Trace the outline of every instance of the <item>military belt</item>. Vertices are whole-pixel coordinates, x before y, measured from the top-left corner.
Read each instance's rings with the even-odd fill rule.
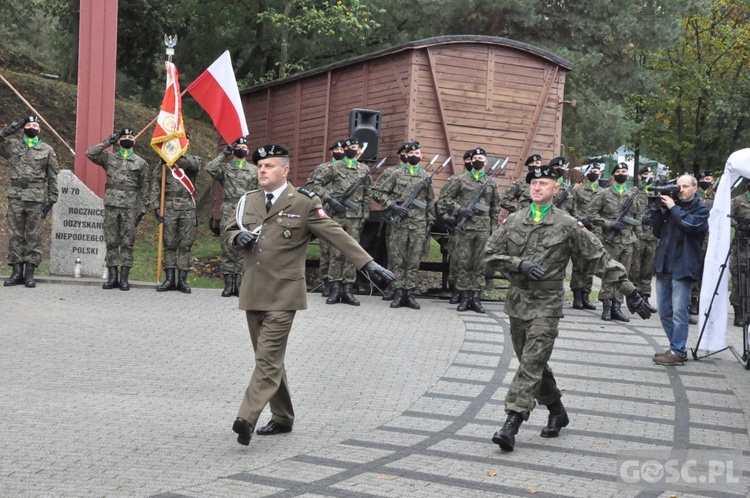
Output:
[[[563,290],[563,281],[559,280],[555,281],[531,281],[525,280],[518,283],[518,288],[525,290]]]
[[[45,182],[26,182],[15,180],[11,180],[11,187],[18,188],[26,189],[31,188],[43,188],[46,186]]]
[[[131,186],[127,186],[120,184],[115,185],[111,184],[105,184],[105,189],[110,190],[119,190],[124,191],[137,192],[139,189],[136,187]]]

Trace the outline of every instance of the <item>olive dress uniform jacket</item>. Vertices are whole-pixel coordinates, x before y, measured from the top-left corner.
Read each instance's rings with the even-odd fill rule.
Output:
[[[345,255],[358,269],[374,259],[333,220],[327,216],[318,197],[305,189],[296,190],[290,183],[266,214],[265,193],[262,189],[245,194],[246,201],[241,223],[250,231],[262,226],[259,238],[251,247],[244,250],[243,276],[239,296],[239,308],[248,311],[270,311],[301,310],[307,308],[305,270],[305,265],[308,243],[313,235],[328,242]],[[234,216],[223,234],[226,244],[235,246],[235,238],[241,231]]]

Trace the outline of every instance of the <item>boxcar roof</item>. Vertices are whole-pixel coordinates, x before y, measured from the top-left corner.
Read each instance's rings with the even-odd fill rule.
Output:
[[[368,60],[408,50],[434,46],[440,46],[454,44],[476,43],[509,47],[528,53],[547,60],[567,70],[572,70],[573,63],[537,47],[524,43],[500,37],[472,35],[453,35],[428,38],[403,44],[330,64],[280,79],[246,88],[240,93],[248,93],[301,79],[342,67]]]

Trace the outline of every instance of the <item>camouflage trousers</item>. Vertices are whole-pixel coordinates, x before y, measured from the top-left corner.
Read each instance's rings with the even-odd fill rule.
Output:
[[[449,239],[447,245],[447,249],[449,257],[449,267],[447,279],[448,284],[455,286],[456,282],[455,267],[456,265],[453,258],[455,257],[456,251],[455,247],[456,243],[457,237],[452,235]]]
[[[105,206],[103,227],[106,250],[105,263],[107,267],[123,266],[128,267],[133,267],[133,250],[136,233],[135,220],[138,210],[133,208],[125,208],[121,207]]]
[[[630,269],[634,253],[634,249],[632,244],[624,244],[612,245],[608,243],[603,243],[604,247],[612,259],[622,264],[626,270]],[[616,300],[621,303],[623,302],[623,294],[615,284],[603,284],[599,293],[599,301],[610,300]]]
[[[691,292],[691,298],[699,299],[701,290],[702,282],[703,264],[702,266],[698,278],[693,284]],[[704,239],[702,250],[702,263],[705,259],[708,242],[708,233],[706,233]]]
[[[740,283],[739,281],[738,268],[737,246],[734,240],[731,243],[729,266],[731,283],[731,292],[729,298],[730,304],[733,306],[740,306],[742,305],[739,287]],[[750,257],[750,247],[743,246],[740,251],[746,253],[742,256]],[[742,261],[739,271],[745,272],[747,276],[747,261]],[[745,293],[746,297],[750,300],[750,289]]]
[[[320,258],[319,263],[319,267],[318,274],[321,280],[327,277],[330,264],[330,245],[322,239],[319,239]]]
[[[43,203],[24,201],[9,197],[7,215],[9,239],[8,263],[12,265],[27,262],[37,266],[41,261],[43,230],[44,226],[42,214]]]
[[[578,257],[575,253],[571,258],[572,267],[570,285],[571,290],[583,290],[586,292],[590,292],[593,286],[593,278],[594,274],[591,271],[590,266],[583,260]]]
[[[197,229],[196,224],[196,211],[192,209],[181,211],[167,211],[165,215],[163,244],[164,246],[163,265],[165,269],[175,269],[189,271],[191,268],[191,249],[195,241]]]
[[[451,262],[455,264],[456,289],[460,290],[483,291],[485,284],[485,273],[484,252],[486,243],[489,237],[489,231],[473,230],[467,230],[464,234],[454,231],[452,237],[456,237],[455,249],[451,256]]]
[[[419,228],[410,227],[408,223],[404,223],[399,227],[391,226],[388,235],[387,245],[389,269],[395,274],[396,278],[392,284],[392,288],[397,289],[402,288],[406,290],[416,289],[419,278],[419,266],[423,255],[426,239],[426,222]]]
[[[222,274],[239,274],[243,272],[243,254],[242,249],[230,246],[224,241],[224,237],[220,237],[221,241],[222,255],[220,269]],[[229,202],[223,202],[221,208],[221,212],[222,216],[220,226],[220,230],[223,235],[226,226],[234,221],[234,217],[235,203]]]
[[[639,239],[635,247],[634,253],[628,274],[629,278],[637,288],[640,294],[646,296],[650,296],[651,292],[653,272],[653,263],[658,239],[648,240]]]
[[[345,258],[341,252],[330,246],[330,260],[328,274],[329,281],[340,281],[344,283],[355,283],[357,270],[354,265]],[[352,218],[334,217],[333,219],[353,238],[359,243],[359,232],[360,218]]]
[[[542,405],[550,405],[561,399],[561,393],[557,386],[552,371],[547,363],[551,355],[558,332],[559,317],[543,317],[527,320],[510,317],[510,333],[515,354],[519,362],[517,369],[505,398],[505,410],[507,414],[512,411],[521,414],[524,420],[528,420],[530,413],[534,408],[537,402]]]

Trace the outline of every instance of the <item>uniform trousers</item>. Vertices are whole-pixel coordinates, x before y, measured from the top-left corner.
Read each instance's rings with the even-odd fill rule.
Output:
[[[658,240],[654,239],[639,239],[635,249],[630,268],[628,272],[630,280],[636,285],[638,292],[645,296],[650,296],[651,292],[653,272],[653,264],[656,247]]]
[[[332,246],[330,249],[330,259],[328,275],[329,281],[340,281],[344,283],[355,283],[357,270],[353,264],[347,260],[343,254]],[[334,217],[333,219],[353,238],[359,243],[359,230],[361,218],[356,218]]]
[[[391,288],[397,289],[402,288],[406,290],[412,290],[416,288],[419,280],[419,266],[424,251],[425,241],[426,224],[421,228],[413,228],[404,223],[400,227],[390,226],[388,245],[388,260],[389,268],[396,276]]]
[[[486,243],[489,237],[489,232],[481,230],[467,230],[464,234],[454,231],[453,236],[457,237],[455,248],[456,278],[456,287],[458,290],[483,291],[486,282],[484,273],[486,266],[484,262],[484,252]]]
[[[133,208],[105,206],[104,213],[104,235],[106,247],[105,263],[107,267],[114,267],[118,266],[133,267],[133,250],[136,233],[135,220],[137,213],[137,209]]]
[[[163,266],[167,269],[176,269],[187,271],[191,270],[191,250],[196,238],[196,211],[193,209],[179,211],[175,210],[167,211],[165,215],[163,240],[164,246]]]
[[[8,263],[12,265],[26,262],[38,266],[41,261],[41,254],[43,231],[44,226],[42,212],[43,203],[22,200],[9,197],[7,215],[9,239],[9,246]]]
[[[627,271],[631,268],[634,252],[633,244],[628,244],[620,243],[612,244],[605,242],[604,247],[612,259],[622,264]],[[612,300],[616,300],[621,303],[623,302],[623,295],[616,283],[611,284],[603,284],[599,293],[599,301]]]
[[[580,258],[575,255],[571,256],[572,267],[570,285],[571,290],[582,290],[586,292],[590,292],[593,286],[593,274],[590,269],[590,265]]]
[[[222,258],[220,268],[222,274],[241,274],[243,271],[243,253],[241,248],[229,246],[225,242],[223,237],[221,237]],[[221,233],[224,233],[225,227],[235,221],[233,216],[237,202],[223,202],[221,208],[221,214],[222,216],[220,226]]]
[[[284,361],[288,338],[296,311],[245,311],[252,344],[255,354],[255,367],[237,416],[245,420],[256,427],[259,417],[265,406],[269,404],[273,420],[283,425],[291,427],[294,421],[294,413],[286,375]]]

